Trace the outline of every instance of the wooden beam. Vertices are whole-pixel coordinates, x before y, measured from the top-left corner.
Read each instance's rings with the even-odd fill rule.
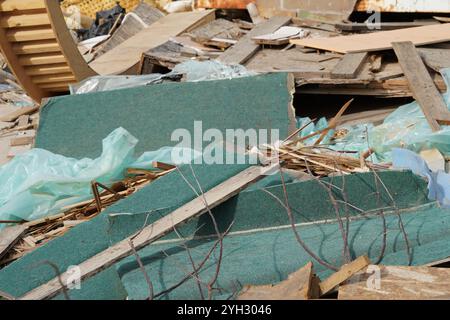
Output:
[[[290,17],[278,16],[274,16],[268,20],[257,25],[248,33],[239,40],[234,46],[223,53],[218,59],[220,61],[227,64],[242,64],[249,60],[259,49],[260,45],[255,43],[252,39],[254,37],[263,35],[274,32],[281,27],[286,25],[290,23],[291,19]]]
[[[427,120],[433,131],[439,131],[440,129],[439,121],[450,125],[450,112],[447,107],[447,106],[435,85],[427,69],[413,43],[409,41],[403,42],[394,42],[392,45],[397,56],[402,69],[408,81],[409,85],[414,97],[419,104]]]
[[[82,281],[93,276],[133,253],[132,247],[130,245],[130,240],[137,251],[159,239],[174,230],[174,228],[194,218],[199,216],[236,195],[241,191],[251,184],[259,180],[278,169],[279,165],[274,165],[269,167],[263,167],[255,166],[251,167],[213,188],[207,192],[162,218],[146,227],[138,233],[121,241],[82,263],[79,266],[81,270],[80,280]],[[58,278],[54,279],[24,295],[21,300],[40,300],[53,298],[61,292],[63,288]],[[66,283],[71,274],[63,273],[60,278],[62,283]]]
[[[341,60],[333,69],[331,73],[331,78],[352,79],[356,78],[358,74],[361,70],[368,57],[368,52],[362,52],[360,53],[349,53],[345,54]]]
[[[333,274],[328,278],[320,283],[320,290],[322,296],[330,292],[335,288],[353,276],[353,275],[369,265],[371,262],[367,256],[361,256],[352,262],[343,266],[339,271]]]

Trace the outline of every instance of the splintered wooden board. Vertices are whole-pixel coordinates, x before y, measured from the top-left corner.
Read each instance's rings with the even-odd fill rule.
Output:
[[[126,74],[132,73],[137,66],[143,53],[153,48],[163,44],[171,38],[190,30],[210,21],[214,20],[215,16],[214,10],[203,11],[172,13],[160,19],[148,27],[95,60],[90,65],[91,68],[101,75]]]
[[[335,52],[343,53],[387,50],[392,48],[391,42],[412,41],[416,46],[436,43],[450,41],[450,23],[446,24],[442,24],[411,28],[397,30],[376,32],[368,34],[361,34],[348,36],[344,36],[309,39],[295,39],[290,41],[291,43],[302,46]]]
[[[339,291],[338,299],[343,300],[388,300],[433,299],[448,299],[450,296],[450,269],[444,268],[420,267],[388,266],[369,266],[371,267],[352,277],[346,284],[340,286]]]

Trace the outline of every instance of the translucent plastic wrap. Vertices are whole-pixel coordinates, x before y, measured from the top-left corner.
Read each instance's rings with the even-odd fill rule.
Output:
[[[96,76],[88,78],[79,83],[70,86],[71,94],[83,94],[93,92],[97,92],[115,90],[162,83],[165,81],[178,80],[184,75],[187,81],[192,82],[213,80],[228,79],[256,75],[256,73],[248,71],[244,66],[238,65],[228,65],[215,61],[200,61],[190,60],[179,64],[170,72],[166,74],[154,74],[134,76]]]
[[[181,75],[177,77],[174,75],[150,74],[151,75],[131,76],[96,76],[88,78],[79,83],[70,86],[71,94],[83,94],[93,92],[97,92],[114,90],[123,89],[154,84],[161,83],[165,80],[176,79],[181,77]]]
[[[437,148],[443,155],[450,155],[450,126],[441,125],[441,130],[437,132],[432,131],[420,107],[416,101],[400,107],[388,116],[381,125],[375,126],[371,124],[363,124],[355,126],[344,126],[340,128],[348,131],[344,136],[333,141],[330,147],[337,150],[341,150],[362,152],[367,151],[369,147],[374,149],[375,153],[371,159],[375,162],[382,161],[388,162],[392,160],[391,151],[394,148],[404,148],[416,152],[423,150]],[[320,119],[318,124],[309,126],[303,130],[302,136],[306,135],[316,130],[319,130],[327,126],[326,120]],[[449,89],[450,81],[450,68],[441,70],[442,75]],[[446,104],[450,110],[450,90],[442,96]],[[299,120],[299,127],[308,122],[310,118],[303,118]],[[330,142],[328,139],[323,142]]]
[[[215,60],[205,61],[200,61],[190,60],[176,65],[172,72],[179,74],[186,74],[186,80],[191,82],[212,80],[229,79],[249,76],[256,75],[256,73],[247,70],[244,66],[236,64],[234,65],[227,65]]]
[[[95,159],[83,159],[79,160],[58,155],[42,149],[33,149],[22,155],[17,156],[11,161],[0,168],[0,220],[33,220],[58,213],[63,207],[92,198],[91,189],[91,181],[96,181],[106,184],[124,178],[125,168],[142,168],[151,169],[152,161],[159,161],[169,163],[173,163],[171,155],[175,148],[166,147],[156,151],[145,153],[136,160],[134,153],[138,140],[123,128],[118,128],[103,140],[103,150],[101,156]],[[190,154],[194,157],[200,154],[190,149],[182,149],[186,154]]]

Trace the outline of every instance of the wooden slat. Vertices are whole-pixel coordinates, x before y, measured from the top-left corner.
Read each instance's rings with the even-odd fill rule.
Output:
[[[68,73],[54,75],[50,75],[36,76],[32,77],[32,81],[36,84],[52,83],[59,82],[65,82],[65,81],[69,82],[76,81],[76,79],[72,73]]]
[[[249,59],[257,52],[261,45],[255,43],[252,39],[254,37],[263,35],[274,32],[283,26],[287,25],[291,21],[291,17],[279,16],[275,16],[266,21],[261,23],[256,26],[247,34],[238,41],[234,46],[230,48],[217,59],[223,63],[230,64],[243,64]]]
[[[53,74],[66,73],[71,71],[71,70],[67,65],[66,63],[62,63],[60,64],[41,65],[35,66],[30,66],[25,68],[25,72],[30,76]]]
[[[278,166],[273,166],[265,168],[255,166],[247,169],[217,186],[213,188],[209,191],[155,222],[141,230],[138,234],[123,240],[84,262],[78,265],[81,271],[80,280],[84,280],[96,274],[128,256],[132,254],[133,251],[129,244],[131,240],[136,250],[139,250],[167,234],[173,231],[175,227],[206,212],[236,195],[251,184],[261,179],[274,170],[278,170]],[[60,280],[65,284],[70,274],[62,273],[60,279],[55,278],[47,283],[25,294],[21,299],[26,300],[38,300],[49,299],[56,296],[63,289],[60,284]]]
[[[19,56],[19,60],[21,64],[21,65],[25,66],[50,64],[63,63],[66,61],[65,57],[61,54],[37,54],[33,55],[27,55]]]
[[[347,53],[337,65],[333,69],[331,73],[331,78],[350,79],[354,79],[360,71],[364,65],[364,64],[367,59],[368,55],[367,51],[362,53]]]
[[[20,28],[9,30],[6,33],[7,40],[11,42],[15,42],[30,41],[50,39],[55,39],[55,35],[52,29],[48,27],[33,27],[31,28]]]
[[[45,8],[45,1],[43,0],[23,0],[19,1],[15,0],[4,0],[0,2],[0,11],[4,12],[20,10],[31,10]]]
[[[39,53],[60,52],[61,50],[59,44],[53,39],[48,40],[41,40],[30,42],[16,43],[12,45],[13,51],[17,54],[32,54]]]
[[[71,81],[73,82],[59,82],[55,83],[39,84],[39,88],[46,90],[62,92],[67,91],[69,91],[69,84],[74,83],[76,83],[76,81]]]
[[[403,71],[409,83],[409,85],[414,97],[419,104],[427,120],[433,131],[438,131],[441,129],[438,121],[444,122],[450,125],[450,113],[441,95],[437,89],[429,73],[415,47],[413,43],[409,41],[405,42],[396,42],[392,43],[393,47]]]
[[[26,14],[9,16],[5,16],[0,18],[0,26],[5,28],[24,27],[35,26],[50,25],[50,21],[47,13],[41,13],[37,14]]]
[[[353,52],[365,52],[387,50],[392,48],[391,42],[411,41],[416,45],[422,45],[450,41],[450,24],[442,24],[427,26],[389,31],[385,31],[347,36],[317,38],[297,39],[291,40],[290,42],[297,45],[336,52],[344,53]]]

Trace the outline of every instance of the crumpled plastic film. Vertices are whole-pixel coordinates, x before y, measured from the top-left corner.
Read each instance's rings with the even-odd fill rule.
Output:
[[[29,221],[59,213],[63,207],[86,200],[92,199],[91,182],[95,181],[106,184],[123,179],[127,168],[139,168],[152,169],[152,161],[158,161],[175,164],[172,160],[172,152],[180,152],[179,148],[164,147],[159,150],[145,153],[136,159],[134,153],[138,140],[123,128],[117,128],[103,140],[103,149],[101,155],[95,159],[86,158],[79,160],[58,155],[42,149],[34,149],[16,157],[8,163],[0,167],[0,220],[12,221],[25,220]],[[191,155],[192,159],[202,154],[190,149],[183,149],[184,154]]]

